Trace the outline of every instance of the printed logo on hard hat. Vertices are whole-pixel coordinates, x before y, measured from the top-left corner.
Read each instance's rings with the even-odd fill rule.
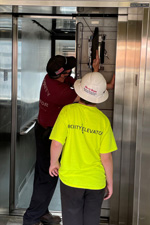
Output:
[[[64,71],[64,68],[62,67],[57,71],[56,70],[55,74],[58,75]]]
[[[93,90],[94,89],[88,88],[86,85],[84,88],[84,91],[88,93],[89,94],[93,95],[97,95],[97,91]]]

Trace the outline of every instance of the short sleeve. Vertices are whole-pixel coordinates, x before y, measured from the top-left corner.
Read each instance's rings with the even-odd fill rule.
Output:
[[[109,119],[106,124],[105,131],[103,133],[101,141],[100,153],[104,154],[107,153],[112,152],[118,149],[117,148],[117,147],[113,132],[110,124]]]

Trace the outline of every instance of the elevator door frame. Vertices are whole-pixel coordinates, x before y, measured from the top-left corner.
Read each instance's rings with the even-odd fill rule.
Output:
[[[134,179],[135,167],[136,143],[137,119],[138,99],[138,95],[140,72],[141,48],[141,35],[143,23],[143,16],[144,8],[129,8],[124,9],[120,8],[119,10],[120,14],[118,21],[118,37],[117,46],[116,69],[115,91],[114,108],[114,131],[119,151],[113,154],[114,160],[114,192],[111,203],[111,207],[110,224],[112,225],[121,224],[128,225],[132,224],[133,214]],[[127,15],[125,15],[126,9],[127,11]]]
[[[122,142],[129,138],[132,142],[132,135],[133,135],[131,127],[130,128],[130,136],[131,137],[127,136],[126,130],[122,130],[125,128],[129,129],[125,121],[128,119],[128,114],[131,119],[136,110],[135,111],[136,106],[134,105],[133,111],[127,111],[128,113],[126,117],[122,117],[128,108],[125,109],[124,102],[128,103],[125,94],[127,91],[127,87],[121,86],[116,86],[125,83],[123,82],[126,78],[126,86],[128,83],[128,73],[127,69],[122,71],[121,72],[121,67],[126,68],[126,63],[130,63],[126,61],[126,52],[124,58],[121,62],[119,61],[117,62],[118,58],[116,58],[116,79],[115,96],[114,119],[114,129],[115,137],[116,137],[119,150],[122,148],[127,149],[129,146],[131,151],[132,146],[124,145]],[[125,154],[124,162],[124,166],[121,168],[120,162],[124,161],[123,160],[123,154],[122,150],[119,152],[118,150],[116,157],[114,154],[114,163],[116,163],[114,170],[117,175],[114,179],[114,195],[112,200],[112,204],[111,208],[112,212],[110,219],[110,224],[117,224],[121,221],[128,221],[122,214],[125,210],[126,215],[128,215],[128,203],[129,201],[125,199],[126,205],[124,209],[122,205],[123,201],[120,205],[120,199],[122,199],[124,194],[124,181],[120,182],[121,177],[124,172],[126,160],[130,152],[127,153],[128,155]],[[18,215],[20,211],[12,211],[13,207],[13,198],[14,190],[12,184],[14,181],[13,175],[14,165],[14,160],[15,138],[16,140],[15,133],[15,126],[16,125],[12,124],[12,131],[11,160],[11,187],[10,194],[11,192],[10,201],[10,212],[14,215]],[[17,77],[17,70],[16,72],[17,64],[17,60],[12,62],[14,67],[13,72],[13,78]],[[16,102],[12,98],[12,109],[14,110],[13,114],[13,118],[16,117],[16,112],[15,114],[16,106]],[[16,93],[16,80],[12,85],[13,91],[11,95],[15,97]],[[15,41],[16,37],[13,42],[13,54],[16,55],[17,49]],[[126,174],[126,179],[125,183],[128,182],[128,188],[130,185],[129,170]],[[15,27],[17,22],[17,18],[13,18],[14,28],[14,38],[16,35],[16,29]],[[125,39],[124,44],[123,50],[124,52],[127,46],[127,39]],[[127,23],[127,19],[126,16],[122,16],[123,20],[122,23]],[[118,131],[118,112],[120,116],[119,121],[119,126],[120,134]],[[136,82],[137,76],[130,81],[133,83]],[[130,127],[133,121],[134,125],[135,121],[130,120]],[[117,52],[122,51],[118,46]],[[13,58],[16,59],[17,55]],[[137,70],[137,74],[138,76],[138,68]],[[126,126],[123,128],[123,124]],[[120,158],[119,163],[117,162]],[[117,198],[118,201],[116,201],[116,196]],[[122,220],[119,218],[123,218]],[[132,106],[132,100],[131,104]],[[128,107],[128,105],[125,106]]]

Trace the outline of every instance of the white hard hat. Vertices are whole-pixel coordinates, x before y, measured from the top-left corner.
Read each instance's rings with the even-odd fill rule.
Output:
[[[93,103],[101,103],[107,100],[107,99],[109,95],[107,89],[106,91],[107,84],[105,79],[101,73],[97,72],[91,72],[85,75],[84,75],[82,79],[79,79],[75,81],[74,86],[75,91],[79,96],[85,100],[90,102]]]

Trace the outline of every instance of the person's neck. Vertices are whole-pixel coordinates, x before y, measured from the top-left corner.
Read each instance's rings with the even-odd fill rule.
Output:
[[[62,77],[60,77],[55,80],[59,80],[58,81],[63,83],[65,80],[65,78],[61,76]]]
[[[83,105],[92,107],[96,107],[96,104],[87,104],[83,103],[80,99],[78,103]]]

